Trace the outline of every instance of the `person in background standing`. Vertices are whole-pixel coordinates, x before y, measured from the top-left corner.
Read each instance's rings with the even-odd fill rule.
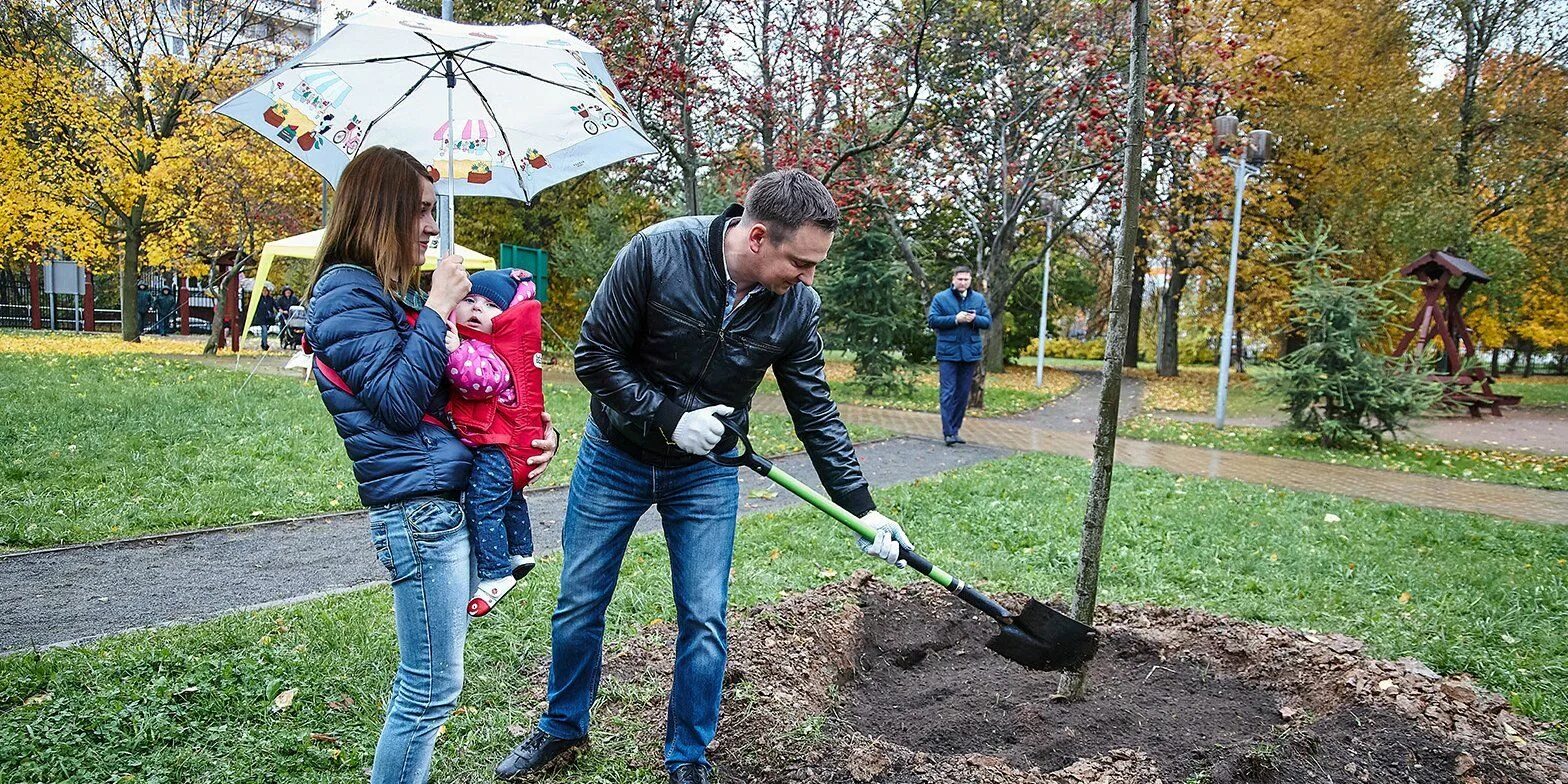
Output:
[[[169,328],[174,316],[177,302],[171,287],[163,286],[154,300],[157,322],[157,333],[161,336],[169,334]]]
[[[977,364],[983,359],[981,332],[990,327],[992,319],[983,295],[971,290],[972,272],[967,266],[958,266],[953,269],[950,288],[939,293],[933,298],[928,311],[928,324],[937,334],[936,356],[939,364],[940,402],[944,442],[948,446],[965,443],[959,434],[963,421]]]
[[[154,294],[147,283],[139,282],[136,287],[137,293],[135,302],[138,334],[144,333],[148,329],[149,315],[153,312],[154,304]]]
[[[263,291],[258,299],[253,324],[260,328],[261,336],[261,349],[269,352],[269,334],[272,327],[277,321],[277,310],[276,301],[269,288],[264,287]]]

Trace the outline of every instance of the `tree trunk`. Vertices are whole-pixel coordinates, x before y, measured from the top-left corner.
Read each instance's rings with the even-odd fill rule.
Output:
[[[121,308],[121,335],[125,342],[140,342],[140,314],[138,307],[136,286],[139,275],[139,264],[142,238],[142,222],[145,210],[146,196],[141,196],[133,204],[128,218],[123,224],[125,234],[122,244],[122,258],[120,288]]]
[[[223,320],[222,315],[225,311],[227,292],[227,276],[224,276],[223,281],[214,287],[213,291],[209,292],[213,300],[213,317],[211,321],[212,326],[208,338],[203,347],[203,355],[216,355],[222,345],[226,330],[222,328]]]
[[[1533,359],[1534,345],[1533,341],[1523,341],[1521,350],[1524,352],[1525,364],[1524,363],[1523,377],[1527,378],[1533,376]]]
[[[966,409],[983,410],[985,406],[985,382],[987,374],[986,362],[982,361],[976,364],[973,375],[973,380],[970,393],[966,405]]]
[[[983,333],[984,349],[984,364],[988,370],[999,372],[1003,370],[1006,361],[1005,348],[1006,329],[1005,316],[1008,301],[1013,287],[1005,283],[998,283],[990,287],[987,293],[987,303],[992,315],[992,325]]]
[[[1091,471],[1091,484],[1086,503],[1072,613],[1079,622],[1092,625],[1096,608],[1101,547],[1109,499],[1119,411],[1122,363],[1129,317],[1129,297],[1142,198],[1142,163],[1148,68],[1149,0],[1134,0],[1131,24],[1132,48],[1130,72],[1122,222],[1110,299],[1111,309],[1104,364],[1104,382],[1101,393]],[[1057,691],[1066,698],[1079,699],[1084,695],[1086,667],[1063,673]]]
[[[1142,305],[1146,275],[1139,273],[1144,266],[1140,263],[1135,266],[1129,297],[1128,325],[1125,349],[1123,355],[1123,366],[1127,368],[1138,368],[1140,346]]]
[[[1491,352],[1490,375],[1494,378],[1498,375],[1499,369],[1499,354],[1500,352],[1498,348],[1493,348]]]
[[[1176,377],[1179,373],[1179,311],[1186,277],[1185,272],[1172,272],[1167,285],[1160,293],[1161,303],[1159,314],[1156,366],[1157,375],[1161,377]]]

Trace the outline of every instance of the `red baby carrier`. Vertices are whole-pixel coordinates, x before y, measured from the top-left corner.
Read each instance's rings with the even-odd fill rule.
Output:
[[[531,444],[546,437],[543,419],[541,305],[538,300],[529,299],[514,303],[492,321],[492,334],[479,333],[457,324],[458,335],[467,340],[479,340],[490,345],[511,373],[516,399],[512,405],[502,405],[495,396],[478,400],[465,399],[455,394],[450,398],[449,410],[459,434],[466,442],[477,445],[498,445],[503,447],[512,468],[514,489],[521,489],[529,483],[527,459],[542,453]]]

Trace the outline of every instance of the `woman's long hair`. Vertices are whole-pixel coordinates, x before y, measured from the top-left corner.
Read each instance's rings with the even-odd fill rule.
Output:
[[[373,146],[360,151],[346,166],[339,180],[308,290],[312,290],[316,279],[327,266],[346,263],[362,266],[374,272],[388,292],[399,296],[407,292],[417,279],[423,255],[414,246],[416,226],[421,214],[421,180],[433,182],[427,168],[405,150],[381,146]]]

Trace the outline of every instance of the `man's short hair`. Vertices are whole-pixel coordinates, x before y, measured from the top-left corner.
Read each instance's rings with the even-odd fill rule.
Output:
[[[810,223],[828,232],[836,232],[840,219],[840,212],[831,194],[818,179],[798,169],[779,169],[764,175],[753,184],[745,197],[743,215],[751,220],[762,223],[775,235],[777,242],[787,241],[799,227]]]
[[[953,268],[950,273],[950,278],[959,274],[973,274],[971,269],[965,265],[960,265]]]

